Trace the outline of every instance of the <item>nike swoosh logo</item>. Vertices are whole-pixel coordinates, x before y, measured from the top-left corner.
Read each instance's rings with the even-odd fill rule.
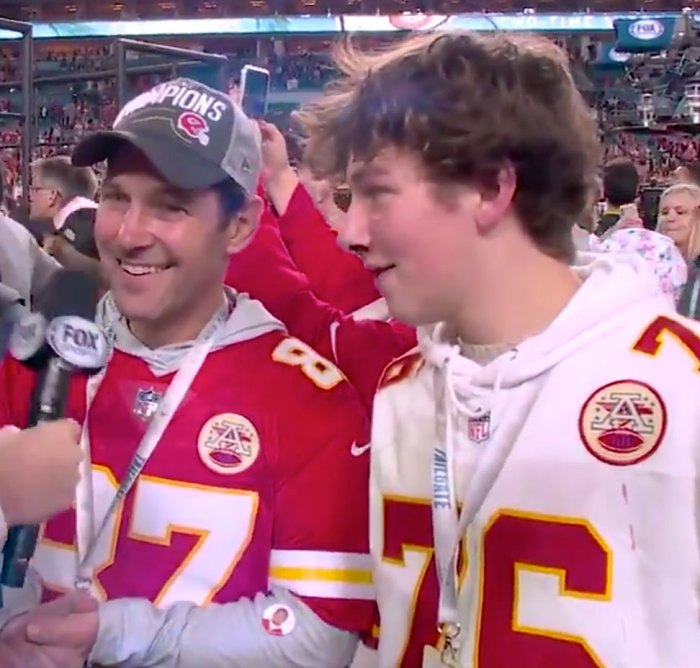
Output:
[[[356,441],[351,444],[350,452],[352,456],[358,457],[360,456],[369,450],[371,446],[371,442],[364,445],[358,446]]]

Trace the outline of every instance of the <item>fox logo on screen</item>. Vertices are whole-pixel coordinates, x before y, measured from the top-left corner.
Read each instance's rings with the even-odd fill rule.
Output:
[[[96,324],[75,316],[63,316],[53,319],[47,328],[47,339],[49,345],[60,358],[79,369],[96,369],[105,365],[108,357],[108,347],[107,342],[101,331]]]
[[[640,19],[633,22],[629,27],[629,32],[634,38],[645,41],[657,39],[663,35],[665,31],[664,25],[660,21],[653,19]]]

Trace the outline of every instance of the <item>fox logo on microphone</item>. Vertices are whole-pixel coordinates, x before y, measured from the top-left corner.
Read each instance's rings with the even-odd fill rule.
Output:
[[[47,331],[47,340],[50,346],[59,357],[75,367],[82,369],[97,369],[107,364],[108,348],[107,342],[98,326],[94,323],[76,316],[61,316],[51,321]]]

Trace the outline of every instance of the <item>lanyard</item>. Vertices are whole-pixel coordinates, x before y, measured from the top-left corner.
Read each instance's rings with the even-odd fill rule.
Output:
[[[458,512],[454,465],[454,439],[449,425],[444,447],[436,445],[433,452],[432,473],[433,504],[432,509],[435,556],[439,587],[438,614],[438,628],[442,637],[443,647],[441,654],[443,665],[453,668],[458,668],[462,639],[463,620],[460,619],[459,601],[458,562],[462,540],[499,474],[514,443],[501,441],[501,447],[497,444],[482,445],[472,478],[464,495],[462,509]]]
[[[469,527],[494,484],[514,446],[522,422],[516,419],[511,425],[499,425],[498,436],[487,445],[480,446],[474,472],[464,494],[461,512],[458,511],[457,500],[454,450],[456,439],[454,417],[445,411],[449,409],[443,393],[438,393],[436,408],[438,419],[438,438],[433,450],[432,471],[432,514],[435,556],[439,589],[438,614],[438,627],[443,643],[441,663],[449,668],[459,668],[463,623],[467,620],[460,620],[459,601],[458,560],[461,544]],[[544,374],[536,382],[535,387],[529,390],[531,394],[519,411],[519,415],[528,415],[538,397],[540,388],[544,381]]]
[[[90,588],[93,580],[95,550],[111,519],[117,511],[120,502],[127,496],[155,450],[166,429],[185,396],[211,349],[217,332],[225,319],[218,316],[203,330],[187,354],[159,404],[158,410],[152,418],[144,435],[141,440],[124,477],[101,523],[97,526],[95,517],[88,421],[89,409],[104,377],[104,371],[88,381],[86,393],[86,410],[80,443],[83,454],[79,481],[76,491],[76,530],[77,564],[76,587],[80,589]]]
[[[441,657],[443,665],[455,668],[459,666],[461,625],[459,619],[459,608],[458,557],[461,540],[471,519],[466,505],[458,513],[454,463],[454,441],[448,427],[444,445],[436,443],[433,451],[432,470],[432,489],[433,493],[432,510],[435,557],[439,585],[438,626],[443,642]],[[450,416],[445,416],[449,426]]]

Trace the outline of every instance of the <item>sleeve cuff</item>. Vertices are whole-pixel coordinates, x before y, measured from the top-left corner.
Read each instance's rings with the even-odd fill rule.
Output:
[[[101,603],[99,607],[99,625],[98,636],[87,663],[101,665],[118,665],[124,668],[135,668],[143,665],[143,658],[164,624],[164,612],[155,608],[148,600],[137,598],[123,598]]]

